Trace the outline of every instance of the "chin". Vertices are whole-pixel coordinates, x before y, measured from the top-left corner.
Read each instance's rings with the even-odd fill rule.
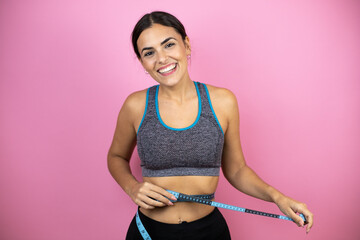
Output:
[[[168,87],[172,87],[178,84],[181,81],[178,79],[161,79],[159,80],[155,80],[160,84]]]

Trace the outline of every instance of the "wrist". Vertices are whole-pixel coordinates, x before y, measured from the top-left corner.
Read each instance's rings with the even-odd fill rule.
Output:
[[[270,186],[269,185],[268,194],[271,200],[272,203],[273,201],[276,205],[283,197],[284,199],[285,195],[281,193],[281,192],[274,188]]]
[[[139,183],[137,180],[133,179],[130,183],[128,183],[124,190],[125,191],[127,195],[131,196],[132,190],[133,189],[135,185]]]

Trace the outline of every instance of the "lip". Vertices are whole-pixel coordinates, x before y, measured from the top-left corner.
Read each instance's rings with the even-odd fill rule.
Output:
[[[171,63],[167,65],[162,67],[157,70],[158,72],[163,69],[167,68],[167,67],[172,65],[177,63]]]
[[[167,76],[175,72],[177,69],[178,64],[177,63],[171,63],[158,69],[157,72],[163,76]],[[169,72],[167,73],[160,73],[160,70],[164,69],[172,65],[173,65],[175,64],[175,68]]]

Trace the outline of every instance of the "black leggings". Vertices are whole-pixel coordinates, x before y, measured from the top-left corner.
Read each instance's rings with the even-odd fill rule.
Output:
[[[231,239],[229,230],[226,222],[220,211],[216,207],[210,214],[200,219],[190,222],[184,222],[180,224],[171,224],[159,222],[152,219],[146,216],[139,211],[139,216],[142,223],[152,239],[153,240],[199,240],[205,239],[208,240],[229,240]],[[127,233],[126,240],[143,240],[141,235],[136,224],[136,217],[134,217],[131,222]]]

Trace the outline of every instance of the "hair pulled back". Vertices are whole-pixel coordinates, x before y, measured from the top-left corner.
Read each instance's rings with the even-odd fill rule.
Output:
[[[137,41],[141,33],[148,28],[152,27],[153,24],[160,24],[164,26],[172,27],[181,35],[183,40],[184,40],[187,35],[184,27],[182,23],[174,16],[166,12],[158,11],[154,11],[152,12],[144,15],[137,23],[134,28],[131,37],[132,35],[132,43],[134,50],[134,51],[138,58],[141,58],[138,48],[137,43]]]

